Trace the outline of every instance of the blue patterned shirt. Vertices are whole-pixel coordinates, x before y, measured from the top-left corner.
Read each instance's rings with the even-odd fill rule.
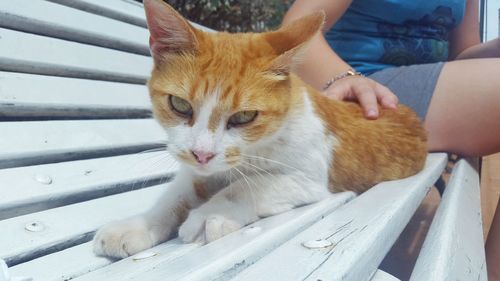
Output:
[[[325,38],[336,53],[357,70],[365,74],[370,74],[388,67],[439,62],[448,60],[448,39],[450,31],[460,23],[463,17],[465,8],[465,0],[353,0],[352,4],[332,28],[325,34]]]

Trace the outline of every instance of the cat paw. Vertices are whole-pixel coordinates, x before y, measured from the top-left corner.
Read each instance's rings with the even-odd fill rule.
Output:
[[[179,237],[186,243],[196,242],[204,244],[209,243],[222,237],[243,227],[244,225],[235,220],[216,214],[205,215],[198,211],[191,211],[186,221],[181,226],[179,229]]]
[[[104,226],[98,230],[94,238],[93,245],[93,250],[96,255],[114,258],[124,258],[135,254],[146,249],[150,248],[155,245],[147,226],[145,219],[135,218],[111,223]]]

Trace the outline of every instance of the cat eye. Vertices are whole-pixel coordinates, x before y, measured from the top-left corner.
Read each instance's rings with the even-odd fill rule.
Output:
[[[173,95],[169,95],[169,101],[170,105],[173,110],[181,115],[188,117],[192,116],[193,111],[191,106],[189,102],[184,99],[178,97]]]
[[[242,111],[234,114],[229,118],[228,123],[228,128],[231,127],[239,126],[247,124],[251,122],[257,117],[258,113],[257,111]]]

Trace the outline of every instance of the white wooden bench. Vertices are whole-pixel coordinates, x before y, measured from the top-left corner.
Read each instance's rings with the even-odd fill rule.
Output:
[[[0,4],[0,259],[0,281],[29,280],[317,280],[398,280],[378,267],[446,165],[446,154],[430,154],[425,169],[411,178],[382,183],[356,198],[350,193],[338,194],[321,202],[259,221],[208,245],[183,244],[175,239],[132,257],[115,262],[92,254],[91,240],[96,229],[107,222],[142,212],[150,207],[161,192],[169,188],[167,183],[175,173],[177,167],[165,153],[156,150],[165,144],[166,136],[151,116],[145,83],[152,64],[147,45],[148,34],[141,4],[126,0],[2,0]],[[412,280],[486,280],[477,172],[466,160],[460,160],[456,165],[412,275]]]

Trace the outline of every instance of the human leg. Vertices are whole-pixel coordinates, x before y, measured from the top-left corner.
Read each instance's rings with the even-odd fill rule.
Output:
[[[500,68],[500,59],[475,59],[450,62],[445,64],[437,83],[425,120],[425,127],[429,133],[429,139],[428,143],[430,151],[450,151],[463,155],[483,156],[500,151],[500,79],[498,75]],[[489,280],[500,280],[500,269],[497,265],[500,258],[500,207],[497,208],[486,246],[486,252]]]
[[[440,62],[437,63],[414,65],[387,68],[370,75],[368,78],[372,79],[390,89],[398,98],[400,103],[410,107],[421,119],[425,118],[434,90],[443,67],[444,63]]]
[[[500,59],[496,58],[489,59],[476,59],[455,61],[446,63],[441,72],[426,116],[424,125],[429,134],[428,146],[430,151],[448,151],[462,155],[481,156],[491,154],[500,151],[500,79],[498,75],[500,68]]]

